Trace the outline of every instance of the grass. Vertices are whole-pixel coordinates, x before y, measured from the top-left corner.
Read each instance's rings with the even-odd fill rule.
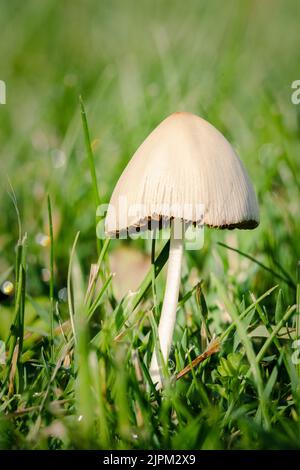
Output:
[[[31,0],[21,7],[14,0],[1,6],[1,77],[7,84],[7,105],[0,105],[0,211],[0,282],[12,281],[14,289],[0,291],[0,449],[146,448],[151,449],[288,449],[300,447],[300,389],[296,339],[299,335],[299,199],[300,106],[291,104],[291,83],[298,78],[298,1],[274,0],[271,11],[265,2],[229,0],[221,10],[219,1],[201,2],[165,2],[127,1],[99,2],[91,0],[75,6],[56,0]],[[169,244],[160,239],[155,244],[144,240],[98,240],[95,226],[104,222],[95,215],[99,201],[108,203],[113,187],[131,155],[155,125],[174,110],[190,110],[209,120],[228,137],[240,154],[255,185],[261,209],[261,224],[254,232],[206,230],[203,250],[186,252],[173,346],[163,391],[155,391],[148,370],[156,336],[156,327],[162,304]],[[219,345],[210,355],[209,342],[216,339]]]

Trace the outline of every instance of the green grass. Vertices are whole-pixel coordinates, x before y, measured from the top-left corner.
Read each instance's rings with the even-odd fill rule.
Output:
[[[83,448],[270,449],[300,448],[300,367],[294,364],[296,327],[299,334],[299,200],[300,106],[291,104],[291,83],[299,77],[300,49],[298,45],[298,0],[263,2],[229,0],[225,6],[219,1],[162,2],[106,1],[67,2],[31,0],[20,6],[18,1],[1,2],[0,80],[6,80],[7,104],[0,107],[0,284],[9,279],[15,285],[13,294],[0,292],[0,342],[0,351],[6,350],[0,357],[0,448],[67,449]],[[156,392],[148,372],[164,290],[168,245],[160,239],[154,245],[144,240],[105,240],[100,243],[96,236],[96,207],[100,201],[108,202],[114,185],[132,154],[154,126],[170,113],[179,110],[195,111],[218,127],[234,145],[246,165],[257,192],[261,210],[261,225],[254,231],[222,231],[206,229],[203,250],[185,252],[177,322],[164,391]],[[209,338],[218,337],[221,349],[177,381],[174,376],[206,350]],[[121,253],[128,253],[125,273]],[[143,271],[135,260],[143,259]]]

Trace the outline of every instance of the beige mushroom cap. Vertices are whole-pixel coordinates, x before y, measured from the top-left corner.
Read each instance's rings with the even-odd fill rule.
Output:
[[[202,118],[190,113],[182,112],[172,114],[156,127],[141,145],[135,153],[122,174],[113,192],[105,222],[105,229],[108,237],[138,228],[143,229],[148,227],[149,220],[178,218],[195,223],[202,223],[212,227],[253,229],[259,224],[259,208],[254,190],[243,164],[225,137],[213,126]],[[202,204],[204,209],[202,220],[196,208]]]

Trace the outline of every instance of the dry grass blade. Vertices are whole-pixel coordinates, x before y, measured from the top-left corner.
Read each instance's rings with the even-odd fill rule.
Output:
[[[14,380],[17,368],[18,359],[19,355],[19,339],[18,337],[13,353],[11,364],[11,370],[9,376],[9,386],[8,391],[9,395],[12,395],[14,392]]]
[[[32,412],[36,411],[40,408],[39,407],[38,405],[34,406],[33,406],[26,408],[21,409],[23,408],[18,409],[9,415],[7,416],[13,416],[15,417],[20,416],[31,413]]]
[[[176,376],[176,380],[180,379],[182,377],[192,370],[192,368],[194,368],[197,366],[206,359],[220,350],[220,342],[218,338],[214,338],[210,343],[205,351],[194,359],[191,363],[179,372]]]
[[[86,305],[88,300],[89,300],[93,293],[93,290],[95,286],[95,282],[96,282],[99,270],[99,265],[97,264],[92,264],[90,270],[89,280],[88,283],[88,287],[87,289],[85,298],[84,302]]]

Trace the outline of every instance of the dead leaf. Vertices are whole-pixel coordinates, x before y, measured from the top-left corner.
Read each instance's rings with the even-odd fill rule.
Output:
[[[179,372],[176,376],[176,380],[180,379],[182,377],[192,370],[191,369],[196,367],[197,366],[207,358],[212,355],[220,351],[220,343],[218,338],[216,338],[211,341],[206,350],[202,354],[198,356],[187,366]]]

